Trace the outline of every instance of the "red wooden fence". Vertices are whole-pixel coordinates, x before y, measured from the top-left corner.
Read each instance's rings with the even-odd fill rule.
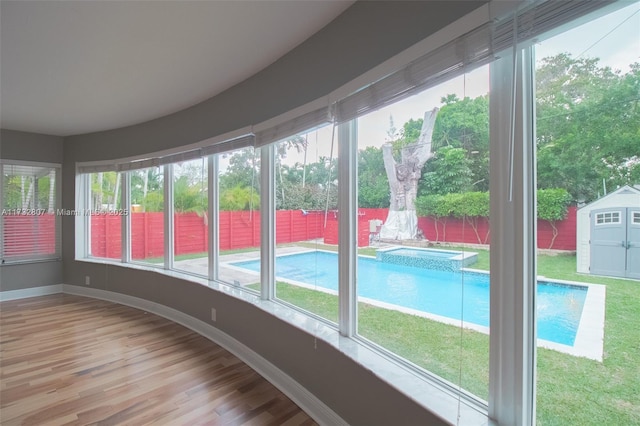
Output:
[[[52,213],[39,216],[9,215],[4,217],[4,248],[7,256],[37,253],[55,253],[55,217]],[[338,244],[338,228],[337,211],[328,211],[325,230],[325,215],[323,211],[279,210],[276,214],[276,243],[281,244],[323,238],[326,244]],[[489,225],[487,219],[480,219],[476,223],[452,218],[436,223],[431,217],[420,217],[417,224],[429,241],[490,244]],[[220,250],[226,250],[260,246],[260,212],[238,211],[224,211],[219,214]],[[164,213],[135,213],[131,214],[132,258],[139,259],[164,256]],[[179,213],[174,215],[174,246],[176,255],[191,253],[207,252],[208,244],[208,230],[206,217],[191,213]],[[122,217],[115,215],[93,215],[91,219],[91,255],[98,257],[119,259],[121,255],[121,241]],[[576,250],[576,208],[570,206],[567,219],[556,223],[558,234],[552,248],[560,250]],[[358,209],[358,246],[367,246],[369,242],[369,221],[375,219],[386,220],[387,209]],[[552,228],[548,222],[538,220],[538,248],[549,248],[552,237]]]
[[[223,250],[260,246],[260,211],[221,211],[219,217],[219,248]],[[145,213],[133,212],[131,216],[131,233],[132,237],[131,250],[133,259],[143,259],[153,257],[162,257],[164,249],[164,212]],[[277,244],[304,241],[323,237],[324,213],[316,211],[288,210],[276,212],[276,240]],[[175,255],[206,252],[208,247],[208,233],[207,218],[194,213],[175,213],[174,218],[174,250]],[[96,257],[121,258],[121,217],[112,215],[93,215],[91,219],[91,254]]]

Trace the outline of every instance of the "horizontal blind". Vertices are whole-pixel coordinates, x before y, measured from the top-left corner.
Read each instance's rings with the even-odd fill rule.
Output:
[[[82,174],[89,173],[98,173],[105,172],[116,171],[117,167],[116,164],[102,164],[100,165],[81,165],[77,167],[77,172]]]
[[[248,135],[225,141],[211,145],[202,149],[203,156],[206,156],[235,150],[254,146],[255,138],[253,135]]]
[[[370,84],[335,103],[335,118],[340,123],[348,121],[425,90],[490,62],[496,58],[498,53],[512,47],[514,42],[514,18],[488,22],[465,34],[429,52],[413,61],[401,69]],[[541,35],[561,25],[612,3],[608,0],[598,1],[568,0],[564,1],[536,2],[517,11],[517,43],[521,43]]]
[[[66,213],[60,209],[60,166],[40,165],[13,164],[2,164],[2,189],[1,194],[2,214],[0,218],[0,227],[2,236],[0,246],[3,262],[9,262],[28,261],[59,258],[61,253],[61,238],[60,229],[61,217]]]
[[[126,163],[117,164],[117,170],[122,172],[143,169],[154,167],[158,167],[160,164],[160,158],[149,158],[147,159],[139,160]]]
[[[341,123],[381,108],[441,83],[475,67],[479,67],[492,59],[490,45],[490,25],[486,24],[444,45],[413,61],[402,69],[391,74],[336,103],[336,120]]]
[[[552,30],[611,4],[615,3],[615,0],[569,0],[557,1],[550,0],[535,4],[520,11],[516,20],[517,24],[517,43],[522,43],[542,35]],[[492,50],[496,53],[513,47],[514,39],[514,19],[505,19],[494,24],[492,31]]]
[[[162,157],[158,160],[160,165],[175,163],[178,163],[188,161],[200,158],[203,156],[202,149],[193,149],[195,150],[186,151]]]
[[[273,143],[295,135],[299,133],[312,130],[325,124],[330,123],[332,119],[329,112],[329,108],[327,106],[314,110],[269,128],[256,132],[256,147],[258,147]]]

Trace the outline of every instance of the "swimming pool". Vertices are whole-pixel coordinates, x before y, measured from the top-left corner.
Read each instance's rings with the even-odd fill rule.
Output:
[[[371,257],[358,256],[358,295],[365,298],[436,315],[459,321],[462,317],[466,322],[485,327],[489,327],[489,275],[484,273],[435,270],[383,262]],[[587,292],[587,287],[539,281],[537,291],[537,329],[539,338],[569,346],[574,344]],[[276,279],[305,284],[337,292],[338,280],[338,263],[337,254],[323,251],[312,251],[302,253],[276,256]],[[232,262],[231,265],[253,271],[259,271],[259,260]],[[465,302],[461,309],[461,298]]]

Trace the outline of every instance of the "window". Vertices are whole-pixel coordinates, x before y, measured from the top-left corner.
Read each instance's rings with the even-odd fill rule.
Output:
[[[635,224],[640,224],[640,212],[633,212],[632,219],[632,223]]]
[[[611,224],[619,224],[620,222],[620,212],[604,212],[602,213],[597,213],[596,216],[596,224],[598,225]]]
[[[636,1],[623,8],[546,39],[535,46],[537,179],[540,228],[554,222],[558,231],[551,256],[547,250],[537,252],[537,267],[539,276],[537,298],[538,311],[537,402],[537,417],[539,424],[574,424],[589,425],[638,423],[638,396],[629,390],[639,387],[637,333],[629,333],[630,319],[640,312],[640,295],[637,281],[576,273],[576,255],[570,251],[554,251],[562,248],[563,239],[576,228],[562,226],[576,203],[593,203],[615,188],[638,183],[638,139],[629,136],[639,129],[640,111],[637,107],[640,78],[638,63],[640,8]],[[624,223],[625,210],[593,211],[595,227],[590,234],[591,269],[595,269],[594,255],[601,269],[614,270],[635,263],[625,246],[628,237],[624,227],[609,226]],[[553,330],[540,324],[547,318],[555,318],[557,323]],[[556,193],[552,204],[542,198],[544,193]],[[546,335],[557,335],[559,344],[550,344]],[[550,215],[552,206],[559,210],[559,215]],[[560,279],[564,285],[546,283]],[[568,240],[577,241],[572,234]]]
[[[358,118],[358,212],[357,331],[360,336],[425,370],[486,401],[488,397],[489,367],[489,156],[489,96],[488,65]]]
[[[337,201],[339,186],[337,171],[338,157],[337,142],[333,134],[333,126],[326,126],[316,130],[298,134],[275,144],[275,228],[276,246],[275,269],[275,297],[312,313],[335,324],[338,319],[338,230]]]
[[[173,168],[173,231],[174,269],[208,277],[208,237],[209,233],[208,226],[208,174],[207,157],[169,165]]]
[[[114,171],[91,173],[87,176],[90,182],[89,193],[89,205],[87,209],[89,215],[89,255],[96,258],[121,259],[122,255],[122,214],[118,214],[121,210],[121,174]]]
[[[54,259],[60,257],[60,219],[65,213],[59,209],[60,203],[59,165],[32,163],[7,163],[0,164],[2,168],[0,198],[2,205],[2,214],[0,220],[0,229],[2,236],[2,242],[0,246],[0,256],[3,263],[49,259]]]
[[[165,232],[164,219],[165,214],[164,191],[164,167],[152,167],[128,172],[130,192],[130,251],[132,261],[163,267],[164,263]]]
[[[260,232],[261,228],[260,201],[260,153],[251,146],[219,154],[215,157],[216,165],[219,169],[217,189],[212,195],[217,197],[218,212],[214,220],[217,224],[217,248],[218,258],[214,260],[216,266],[214,270],[214,279],[255,292],[260,292]]]

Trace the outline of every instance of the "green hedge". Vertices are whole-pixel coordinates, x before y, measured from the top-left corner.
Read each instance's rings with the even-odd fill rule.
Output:
[[[416,201],[416,208],[419,216],[430,216],[438,219],[449,217],[461,218],[472,217],[478,218],[483,217],[489,217],[489,192],[466,192],[464,193],[453,193],[442,195],[430,195],[418,197]],[[538,218],[552,222],[566,218],[571,198],[570,194],[563,188],[537,190],[537,202]]]

